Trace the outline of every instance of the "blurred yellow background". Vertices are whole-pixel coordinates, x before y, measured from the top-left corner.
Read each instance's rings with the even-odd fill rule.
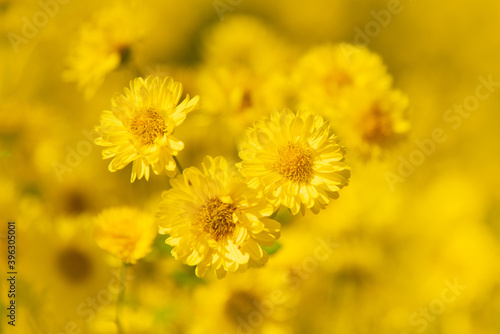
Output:
[[[121,263],[100,249],[93,238],[92,219],[105,208],[127,205],[155,214],[162,190],[170,188],[166,174],[130,183],[131,166],[112,174],[93,140],[101,112],[110,108],[110,99],[137,76],[171,76],[184,85],[184,93],[200,96],[200,109],[191,113],[175,134],[186,143],[178,158],[184,166],[199,166],[205,155],[222,155],[232,162],[238,162],[238,145],[245,127],[275,109],[312,105],[321,109],[326,102],[315,96],[301,105],[308,88],[299,65],[307,52],[323,45],[362,44],[381,58],[393,80],[392,86],[409,97],[405,116],[412,130],[383,154],[368,157],[347,143],[346,161],[352,168],[351,182],[323,212],[293,217],[284,210],[277,218],[282,224],[281,237],[265,267],[229,275],[221,280],[195,277],[194,269],[173,259],[163,236],[156,237],[152,252],[127,270],[121,314],[124,333],[392,333],[489,334],[500,333],[500,152],[498,145],[500,138],[500,1],[445,3],[426,0],[352,1],[275,1],[249,0],[183,1],[164,0],[115,2],[67,0],[0,0],[0,183],[1,283],[2,333],[117,333],[115,284],[119,281]],[[7,324],[7,221],[17,222],[17,315],[15,328]],[[347,139],[351,135],[342,122],[332,122]],[[317,58],[313,66],[327,68],[329,59]],[[364,98],[355,94],[352,101]]]

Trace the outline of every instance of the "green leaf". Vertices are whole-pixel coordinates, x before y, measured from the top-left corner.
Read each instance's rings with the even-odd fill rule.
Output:
[[[275,253],[280,249],[282,245],[277,241],[276,240],[272,246],[261,246],[266,252],[269,255],[271,255]]]

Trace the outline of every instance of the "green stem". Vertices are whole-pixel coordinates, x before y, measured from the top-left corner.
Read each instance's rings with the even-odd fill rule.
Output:
[[[183,169],[181,165],[176,156],[173,156],[173,158],[180,173],[181,174],[183,173]]]
[[[125,281],[127,268],[127,264],[124,262],[121,269],[120,286],[120,288],[117,299],[116,312],[116,321],[118,332],[118,334],[123,334],[124,332],[120,319],[120,312],[123,305],[124,296],[125,288]]]

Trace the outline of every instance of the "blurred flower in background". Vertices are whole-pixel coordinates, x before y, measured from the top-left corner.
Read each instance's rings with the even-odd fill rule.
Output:
[[[151,250],[151,246],[157,232],[153,216],[150,214],[143,213],[136,209],[125,207],[119,208],[110,208],[102,212],[95,220],[94,237],[98,246],[116,257],[126,263],[134,264],[138,260],[147,255]]]
[[[499,2],[490,0],[478,4],[462,1],[452,5],[425,0],[295,1],[136,1],[0,0],[0,257],[1,281],[8,279],[8,221],[16,221],[16,328],[3,315],[0,333],[226,333],[297,334],[301,333],[500,334],[500,177],[499,133],[500,79]],[[0,307],[6,311],[11,302],[7,284],[1,284]]]
[[[83,24],[67,59],[68,69],[63,73],[65,80],[77,82],[79,88],[83,90],[86,97],[91,99],[102,84],[106,76],[121,65],[126,63],[131,59],[132,47],[144,37],[148,21],[146,16],[141,17],[141,9],[138,5],[132,6],[123,2],[116,2],[113,6],[105,8],[93,16],[87,23]]]
[[[308,110],[318,110],[326,117],[332,120],[334,128],[349,147],[356,153],[366,157],[379,157],[387,147],[397,144],[406,134],[411,127],[405,115],[408,104],[407,98],[403,93],[392,89],[392,78],[389,74],[380,56],[363,47],[347,44],[340,44],[335,46],[327,45],[316,47],[306,53],[298,62],[294,75],[299,99],[298,103],[299,107]]]

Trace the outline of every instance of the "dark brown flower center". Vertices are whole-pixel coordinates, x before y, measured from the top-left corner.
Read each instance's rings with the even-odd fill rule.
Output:
[[[204,232],[208,233],[211,237],[217,241],[224,237],[232,234],[236,225],[233,220],[233,213],[236,208],[231,204],[222,202],[219,198],[215,197],[208,200],[202,207],[197,216],[198,221],[203,228]]]

